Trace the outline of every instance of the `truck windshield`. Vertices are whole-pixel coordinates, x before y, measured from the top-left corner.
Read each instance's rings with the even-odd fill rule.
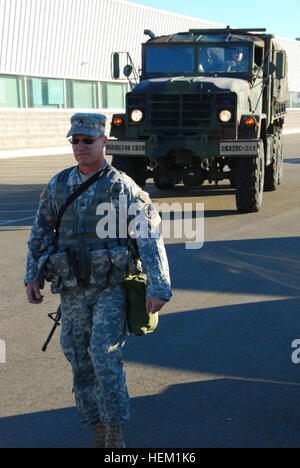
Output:
[[[164,46],[162,47],[148,47],[146,51],[146,72],[155,74],[160,73],[164,74],[181,73],[195,73],[195,51],[193,47],[177,46]]]
[[[249,48],[245,46],[236,46],[232,44],[225,47],[219,46],[202,46],[199,48],[198,67],[198,72],[226,72],[231,73],[248,71],[249,65]]]

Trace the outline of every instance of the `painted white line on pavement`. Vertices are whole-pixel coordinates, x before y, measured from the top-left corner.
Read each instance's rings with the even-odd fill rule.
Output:
[[[35,217],[36,216],[32,216],[30,217],[22,218],[10,220],[7,220],[3,222],[0,222],[0,226],[14,224],[18,222],[34,219]]]

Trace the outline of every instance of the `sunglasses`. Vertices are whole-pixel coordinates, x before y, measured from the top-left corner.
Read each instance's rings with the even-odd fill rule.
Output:
[[[87,145],[91,145],[99,138],[93,139],[89,138],[77,139],[79,138],[74,138],[70,140],[69,139],[70,144],[74,145],[78,145],[80,141]]]

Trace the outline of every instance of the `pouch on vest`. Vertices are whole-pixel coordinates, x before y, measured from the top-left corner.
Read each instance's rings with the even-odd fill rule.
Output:
[[[111,286],[115,286],[124,282],[126,275],[128,266],[131,259],[131,255],[127,246],[117,246],[110,249],[109,252],[112,266],[109,275],[109,282]]]
[[[60,252],[49,256],[47,263],[45,264],[46,272],[47,276],[54,282],[53,287],[55,292],[59,292],[66,288],[68,289],[76,287],[78,283],[73,270],[71,267],[68,257],[67,252]]]
[[[49,253],[46,253],[41,256],[38,260],[37,265],[37,277],[39,284],[40,289],[43,289],[45,285],[45,280],[48,282],[55,282],[56,284],[61,283],[61,277],[59,280],[57,272],[54,270],[52,265],[50,261],[50,257]]]
[[[90,280],[89,284],[94,286],[95,285],[104,288],[107,286],[108,278],[108,273],[111,268],[111,262],[108,250],[104,249],[100,249],[89,252],[91,268]]]
[[[77,262],[73,262],[73,258],[69,257],[69,260],[71,260],[71,264],[73,264],[74,271],[77,279],[79,283],[85,287],[89,285],[91,273],[91,269],[90,260],[89,254],[85,245],[83,245],[85,244],[81,245],[79,249]]]

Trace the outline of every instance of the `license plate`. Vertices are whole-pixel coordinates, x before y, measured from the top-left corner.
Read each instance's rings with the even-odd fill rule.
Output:
[[[113,140],[109,140],[107,141],[106,150],[106,154],[108,155],[112,155],[116,154],[121,155],[145,155],[146,147],[145,142],[133,141],[123,141]]]
[[[227,141],[225,142],[221,142],[220,145],[220,155],[223,156],[238,156],[242,155],[257,156],[258,154],[258,143],[257,141],[253,142],[247,141],[249,142],[233,141]]]

